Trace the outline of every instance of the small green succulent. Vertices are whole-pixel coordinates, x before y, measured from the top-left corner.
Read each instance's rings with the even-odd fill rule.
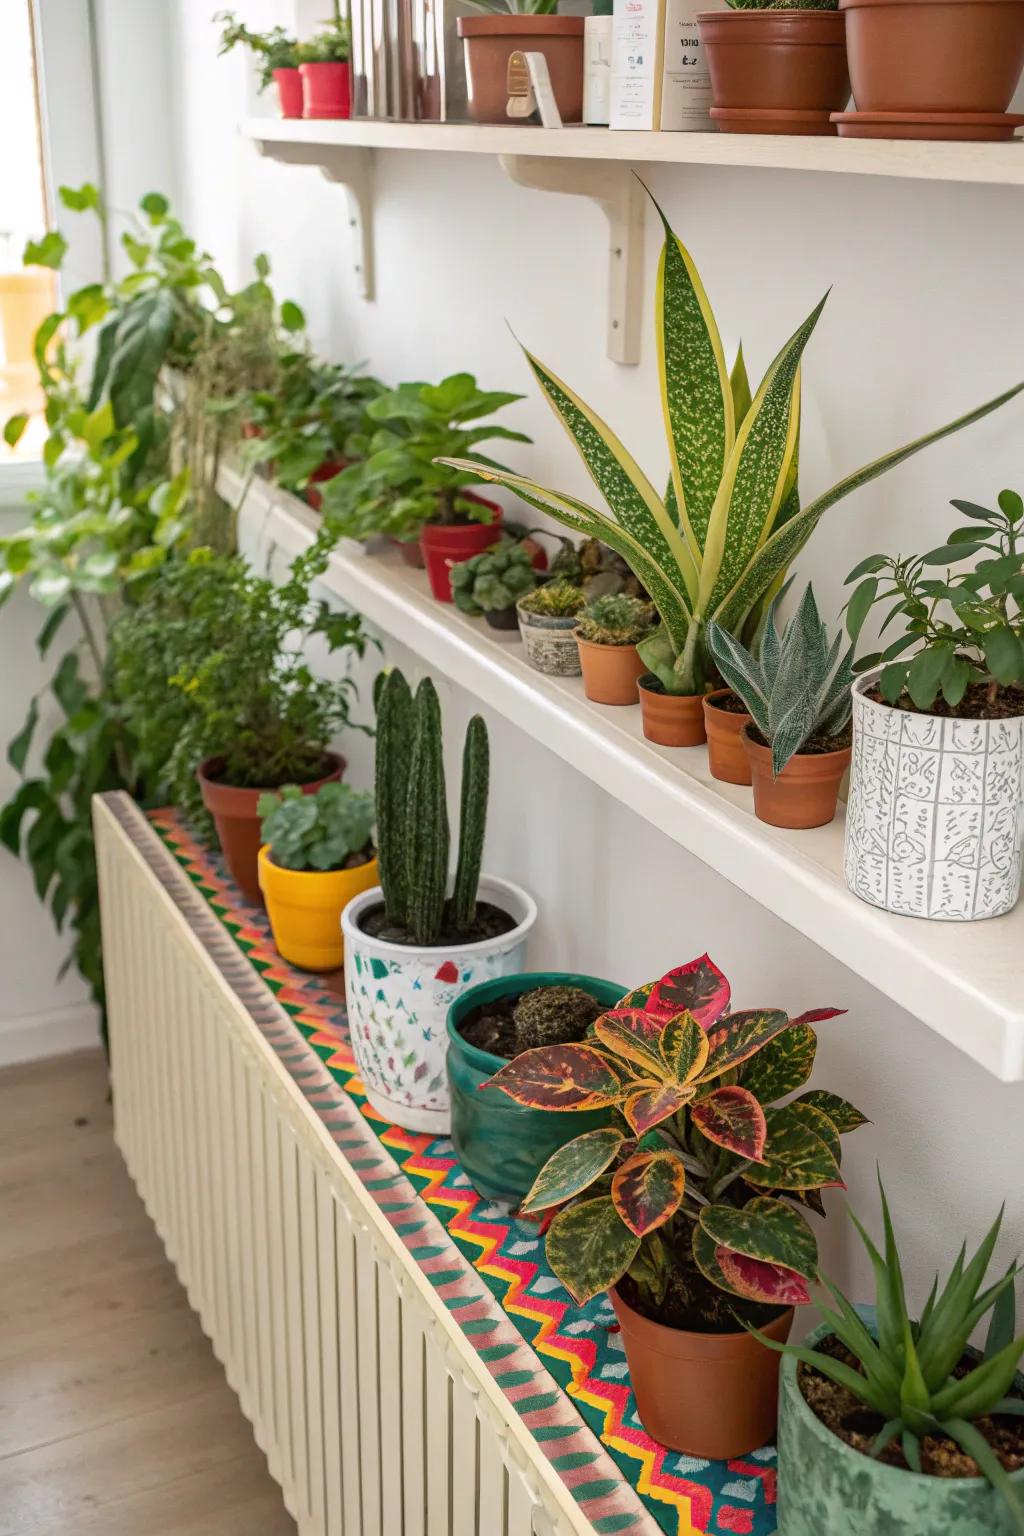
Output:
[[[582,640],[599,645],[622,646],[634,645],[649,634],[655,621],[653,606],[623,592],[599,597],[587,604],[577,628],[577,634]]]
[[[519,606],[526,612],[545,617],[571,617],[578,614],[585,605],[585,597],[581,589],[565,581],[553,581],[538,587],[522,599]]]
[[[455,605],[461,611],[476,617],[486,612],[497,612],[510,607],[521,597],[533,590],[537,583],[537,574],[533,566],[533,553],[520,543],[504,540],[491,548],[451,567],[451,586]]]
[[[287,785],[280,792],[261,794],[258,804],[262,841],[269,845],[272,862],[288,870],[323,871],[342,869],[350,856],[368,848],[374,823],[374,799],[371,793],[356,791],[345,783],[332,782],[324,785],[314,794],[304,794],[296,785]]]

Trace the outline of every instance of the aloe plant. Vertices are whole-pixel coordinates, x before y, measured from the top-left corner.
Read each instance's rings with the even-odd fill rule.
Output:
[[[777,627],[778,598],[773,600],[755,653],[714,621],[708,627],[709,650],[723,678],[744,703],[754,723],[771,748],[773,773],[777,776],[811,736],[836,737],[846,726],[852,713],[853,645],[840,657],[841,634],[829,641],[827,626],[821,621],[811,584],[807,585],[799,606],[780,636]]]
[[[548,489],[524,476],[469,462],[444,461],[515,491],[524,501],[587,537],[596,537],[622,555],[654,601],[662,622],[640,649],[644,661],[669,692],[691,695],[705,690],[711,673],[705,629],[711,619],[737,636],[748,634],[825,512],[838,501],[932,443],[984,417],[1024,389],[1021,383],[955,420],[851,473],[802,508],[798,488],[801,358],[824,306],[823,298],[779,351],[752,398],[741,350],[730,378],[716,321],[693,260],[659,209],[666,234],[658,271],[655,311],[661,395],[672,472],[662,497],[620,440],[592,409],[533,354],[525,354],[536,379],[572,439],[612,516],[569,494]]]

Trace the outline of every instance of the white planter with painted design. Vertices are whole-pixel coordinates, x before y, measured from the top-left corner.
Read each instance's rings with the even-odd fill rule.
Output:
[[[527,893],[511,882],[484,874],[479,883],[479,898],[510,913],[517,925],[505,934],[475,943],[422,949],[383,941],[361,931],[359,918],[384,898],[378,885],[354,899],[342,913],[345,954],[345,979],[350,1038],[359,1072],[372,1107],[402,1128],[442,1135],[449,1131],[449,1103],[446,1066],[447,1043],[446,1017],[451,1001],[472,985],[525,970],[526,939],[537,918],[537,906]]]
[[[896,709],[867,698],[864,691],[878,679],[871,673],[856,682],[853,695],[854,740],[846,823],[845,872],[849,888],[863,900],[897,914],[959,922],[1009,913],[1019,898],[1024,823],[1024,717],[990,720],[954,719]]]

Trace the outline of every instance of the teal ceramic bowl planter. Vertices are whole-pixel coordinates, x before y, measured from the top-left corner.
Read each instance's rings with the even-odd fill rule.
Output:
[[[476,1007],[504,996],[516,996],[538,987],[557,985],[576,986],[591,994],[605,1008],[615,1007],[630,989],[589,975],[535,972],[500,977],[470,988],[452,1003],[447,1014],[448,1049],[447,1062],[451,1109],[451,1135],[457,1156],[475,1189],[487,1199],[505,1201],[516,1206],[529,1191],[540,1169],[554,1151],[578,1135],[608,1122],[608,1110],[572,1115],[521,1107],[498,1089],[480,1090],[479,1086],[507,1063],[506,1059],[474,1047],[462,1036],[459,1026]]]
[[[1008,1536],[1012,1528],[1006,1506],[986,1481],[980,1478],[949,1479],[920,1475],[878,1462],[843,1443],[816,1417],[803,1398],[797,1379],[797,1360],[785,1357],[780,1374],[778,1525],[784,1536],[891,1536]],[[806,1340],[811,1346],[828,1334],[828,1326],[821,1326]],[[1024,1497],[1023,1471],[1011,1475],[1020,1497]]]

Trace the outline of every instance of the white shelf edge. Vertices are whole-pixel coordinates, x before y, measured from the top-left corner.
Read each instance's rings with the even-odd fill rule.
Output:
[[[935,181],[1024,187],[1024,141],[985,143],[932,142],[921,140],[856,140],[825,136],[741,135],[712,132],[679,133],[642,131],[616,132],[601,127],[568,127],[550,131],[535,126],[456,123],[394,122],[374,120],[315,121],[254,117],[244,120],[241,132],[273,153],[273,146],[303,146],[324,151],[353,148],[534,156],[627,162],[632,164],[669,163],[869,175]]]
[[[960,924],[897,917],[867,905],[849,891],[842,874],[843,815],[826,828],[802,832],[775,830],[754,818],[749,790],[712,780],[704,749],[661,749],[643,739],[638,709],[596,706],[585,699],[580,680],[548,678],[528,667],[517,636],[501,634],[431,598],[424,573],[411,570],[391,553],[370,554],[348,541],[332,555],[323,582],[332,594],[361,613],[368,623],[413,649],[425,663],[462,686],[869,983],[1003,1082],[1024,1080],[1024,1002],[1019,983],[1024,941],[1024,903],[1006,917]],[[319,520],[302,500],[256,479],[248,483],[230,467],[221,470],[221,494],[253,516],[260,546],[293,557],[310,543]]]

